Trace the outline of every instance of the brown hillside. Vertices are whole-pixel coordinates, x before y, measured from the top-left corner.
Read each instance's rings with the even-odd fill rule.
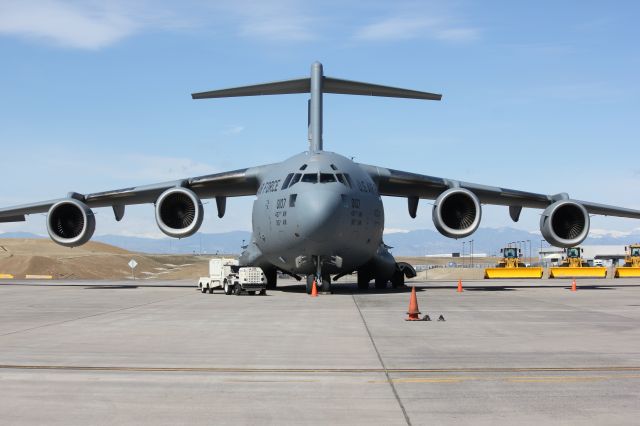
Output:
[[[50,275],[55,278],[76,279],[119,279],[132,277],[128,262],[134,258],[138,264],[135,270],[136,278],[153,279],[195,279],[208,273],[208,258],[190,255],[149,255],[136,253],[98,242],[90,242],[78,248],[66,248],[58,245],[47,239],[0,239],[0,274],[10,274],[22,279],[26,275]]]

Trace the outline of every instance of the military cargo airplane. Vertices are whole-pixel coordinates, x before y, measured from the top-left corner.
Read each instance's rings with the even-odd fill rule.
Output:
[[[373,279],[376,287],[403,286],[405,278],[416,276],[410,264],[396,262],[383,241],[384,211],[381,196],[403,197],[407,199],[409,215],[415,219],[420,198],[433,200],[432,217],[436,229],[446,237],[463,238],[472,234],[480,224],[482,203],[508,206],[511,219],[517,222],[523,207],[543,209],[540,222],[541,233],[548,242],[558,247],[571,247],[579,244],[589,235],[590,213],[640,219],[640,211],[571,199],[568,194],[545,195],[459,181],[357,163],[341,155],[323,150],[322,127],[323,93],[434,100],[442,100],[438,94],[325,77],[321,63],[314,62],[310,77],[191,94],[193,99],[302,93],[310,93],[308,129],[309,150],[278,163],[148,185],[88,194],[69,192],[65,198],[0,209],[0,222],[25,221],[25,215],[48,212],[46,221],[48,234],[57,243],[71,248],[88,242],[96,229],[93,208],[111,207],[117,221],[123,219],[126,205],[154,203],[156,222],[162,232],[171,237],[182,238],[193,235],[201,226],[204,215],[201,199],[215,198],[218,217],[224,217],[227,197],[255,196],[252,215],[253,236],[240,257],[241,266],[259,266],[265,271],[270,289],[276,287],[278,270],[300,279],[305,276],[309,293],[315,279],[322,291],[330,291],[331,281],[356,271],[358,288],[365,291]]]

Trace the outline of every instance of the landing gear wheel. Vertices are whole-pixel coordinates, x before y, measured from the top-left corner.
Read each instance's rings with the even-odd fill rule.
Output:
[[[369,280],[366,274],[359,272],[358,271],[357,278],[357,282],[358,290],[363,291],[367,291],[369,288]]]
[[[389,280],[385,280],[377,278],[375,280],[375,288],[378,289],[386,289],[387,287],[387,281]]]
[[[306,292],[307,294],[311,294],[313,285],[313,281],[315,280],[315,276],[313,275],[307,275],[306,280]]]
[[[322,277],[322,281],[320,286],[318,290],[324,293],[330,293],[331,291],[331,280],[330,276]]]
[[[394,274],[391,280],[392,286],[394,288],[400,288],[405,286],[405,281],[404,283],[405,278],[404,274],[401,270],[397,270]]]
[[[275,269],[266,269],[268,270],[263,270],[267,281],[267,289],[271,290],[276,289],[277,285],[277,270]]]
[[[234,294],[238,296],[241,294],[242,290],[240,285],[238,284],[237,283],[234,287]]]

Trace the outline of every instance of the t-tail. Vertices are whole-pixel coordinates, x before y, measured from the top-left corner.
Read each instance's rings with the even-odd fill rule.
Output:
[[[311,67],[311,73],[310,78],[304,78],[223,89],[191,94],[193,99],[201,99],[248,96],[287,94],[310,93],[308,117],[308,130],[309,148],[311,152],[318,152],[323,150],[322,129],[322,118],[323,93],[375,96],[429,100],[441,100],[442,95],[432,93],[399,88],[374,84],[338,79],[324,76],[322,63],[314,62]]]

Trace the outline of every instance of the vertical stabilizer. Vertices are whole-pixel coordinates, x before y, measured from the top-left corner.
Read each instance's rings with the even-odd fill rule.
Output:
[[[323,104],[323,67],[321,63],[316,61],[312,64],[311,69],[310,92],[310,101],[309,105],[310,109],[309,114],[310,119],[309,126],[309,148],[310,152],[317,152],[322,151],[323,147],[322,136],[322,120],[323,116],[322,112]]]

